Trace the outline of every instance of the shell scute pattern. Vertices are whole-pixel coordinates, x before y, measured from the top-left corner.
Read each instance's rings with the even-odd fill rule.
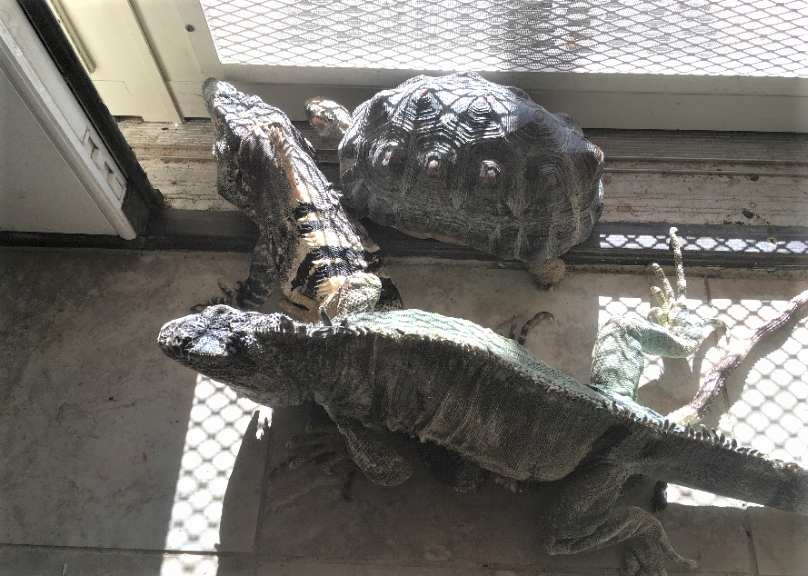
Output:
[[[491,83],[472,72],[439,77],[417,76],[394,89],[382,91],[356,109],[351,126],[340,144],[341,177],[346,199],[356,213],[418,237],[432,237],[474,247],[504,259],[540,261],[559,256],[588,237],[602,210],[603,192],[600,180],[605,159],[600,149],[585,138],[581,129],[568,115],[549,113],[520,89]]]

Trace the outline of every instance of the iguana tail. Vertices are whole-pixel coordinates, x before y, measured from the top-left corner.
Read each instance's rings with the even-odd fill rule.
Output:
[[[663,479],[669,482],[802,515],[808,515],[808,471],[793,463],[772,459],[755,450],[738,446],[736,441],[726,438],[723,434],[703,427],[699,430],[689,427],[683,428],[667,421],[648,430],[649,435],[641,451],[640,472]]]

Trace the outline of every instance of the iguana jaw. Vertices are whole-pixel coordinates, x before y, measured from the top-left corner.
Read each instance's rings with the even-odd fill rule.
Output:
[[[215,378],[218,372],[226,371],[228,376],[232,378],[235,372],[245,376],[255,372],[256,366],[245,353],[237,336],[239,327],[247,322],[254,313],[242,312],[226,306],[211,306],[200,313],[173,320],[163,326],[158,336],[158,344],[169,357],[190,368]]]

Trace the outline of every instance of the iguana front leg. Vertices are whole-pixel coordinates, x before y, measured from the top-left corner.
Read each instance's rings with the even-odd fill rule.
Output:
[[[257,308],[263,304],[270,294],[277,277],[277,264],[275,260],[275,251],[271,239],[261,232],[253,252],[252,261],[248,278],[243,282],[237,282],[234,301],[237,307],[251,309]]]
[[[646,319],[628,315],[611,318],[599,331],[593,353],[591,385],[612,395],[636,401],[640,379],[644,365],[643,353],[672,358],[685,358],[695,353],[705,338],[704,326],[724,326],[723,322],[716,319],[702,319],[695,316],[688,310],[686,303],[686,285],[680,244],[675,228],[670,228],[670,242],[674,257],[678,296],[674,292],[661,267],[657,263],[652,264],[653,271],[660,280],[663,288],[653,287],[652,291],[660,305],[651,309]]]
[[[396,451],[389,438],[389,432],[373,430],[362,425],[359,421],[349,418],[337,418],[336,422],[339,430],[346,438],[349,453],[356,464],[372,482],[385,486],[393,486],[402,484],[412,475],[412,465]]]
[[[695,569],[699,563],[679,555],[673,548],[660,522],[648,512],[640,508],[631,506],[614,506],[622,486],[630,474],[625,467],[606,462],[593,462],[578,469],[561,481],[561,491],[556,497],[551,514],[550,532],[544,546],[550,554],[568,554],[599,549],[621,542],[626,542],[625,560],[626,568],[623,573],[632,576],[665,576],[667,572],[665,565],[668,560],[683,569]]]
[[[261,306],[271,294],[277,275],[277,267],[271,240],[266,234],[260,234],[253,252],[249,276],[245,281],[237,281],[233,290],[220,281],[219,286],[225,296],[213,297],[207,302],[194,305],[190,310],[198,312],[206,307],[220,304],[224,304],[241,309],[255,309]]]

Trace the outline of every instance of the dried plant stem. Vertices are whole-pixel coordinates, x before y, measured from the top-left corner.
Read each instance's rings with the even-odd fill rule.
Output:
[[[730,351],[708,374],[691,402],[682,408],[668,415],[668,419],[683,424],[699,420],[705,416],[719,394],[725,387],[727,379],[748,355],[761,338],[779,329],[793,319],[796,314],[808,303],[808,289],[792,299],[786,309],[779,316],[760,327],[734,351]]]

